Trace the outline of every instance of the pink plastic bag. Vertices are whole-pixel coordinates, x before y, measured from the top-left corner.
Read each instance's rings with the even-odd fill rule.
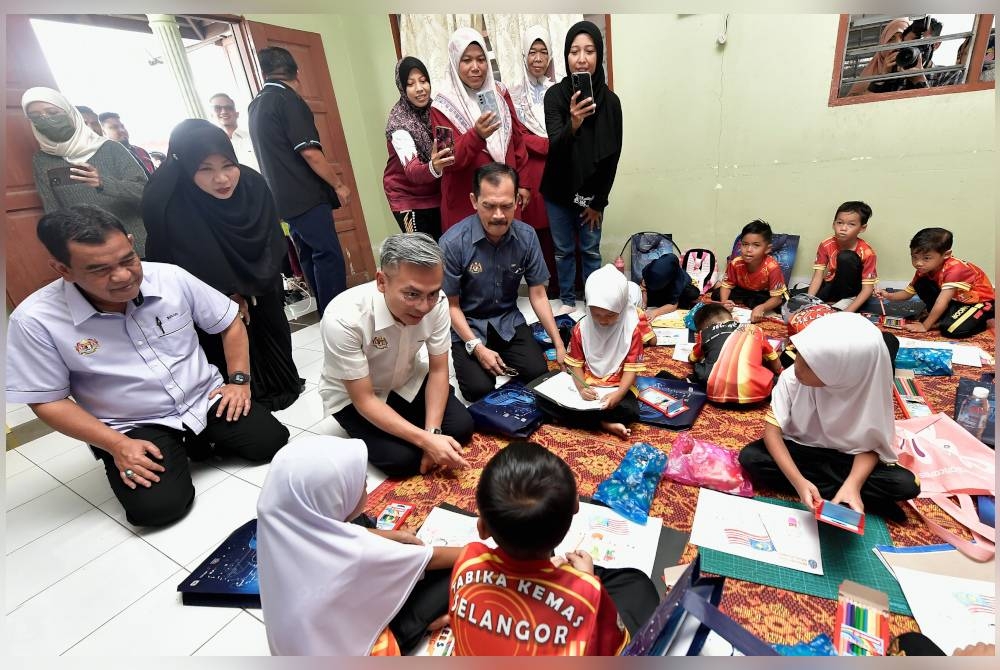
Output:
[[[738,452],[732,451],[713,443],[691,437],[689,432],[682,432],[675,438],[663,477],[682,484],[708,488],[722,492],[747,497],[754,496],[752,486],[738,461]]]
[[[970,495],[995,495],[995,452],[978,440],[943,412],[929,416],[896,421],[896,447],[900,465],[907,468],[919,478],[921,491],[918,497],[931,500],[956,521],[968,529],[976,541],[972,543],[948,530],[927,517],[913,501],[909,501],[910,506],[918,513],[933,532],[968,556],[979,561],[991,560],[995,553],[995,529],[979,521]]]

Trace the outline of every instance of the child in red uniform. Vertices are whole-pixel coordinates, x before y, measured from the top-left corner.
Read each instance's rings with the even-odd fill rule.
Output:
[[[910,284],[902,291],[878,292],[878,298],[895,301],[910,299],[916,293],[930,310],[924,320],[905,324],[906,329],[915,332],[926,332],[938,326],[942,335],[955,338],[969,337],[993,326],[992,321],[995,316],[995,291],[984,271],[975,265],[952,256],[953,234],[944,228],[926,228],[919,231],[910,242],[911,260],[916,272]]]
[[[847,201],[837,209],[833,225],[834,236],[826,239],[819,245],[814,266],[814,274],[807,292],[845,311],[857,312],[871,296],[878,279],[876,265],[876,253],[870,245],[858,236],[865,230],[873,209],[865,203],[860,201]]]
[[[483,469],[476,495],[479,517],[477,527],[481,539],[493,538],[498,546],[496,550],[476,541],[464,547],[452,572],[450,622],[455,638],[455,655],[616,655],[626,646],[632,634],[648,620],[659,602],[655,588],[646,574],[631,568],[616,570],[594,567],[590,554],[576,550],[563,557],[552,557],[552,550],[563,540],[579,507],[574,474],[563,460],[535,443],[514,442],[496,454]]]
[[[739,324],[726,307],[717,303],[709,303],[701,306],[694,315],[697,332],[695,345],[689,358],[694,365],[694,377],[696,381],[706,384],[706,393],[710,401],[722,403],[750,404],[764,400],[769,396],[774,380],[774,375],[782,372],[782,366],[775,351],[760,328],[751,324]]]
[[[627,281],[623,274],[612,265],[606,265],[590,275],[585,284],[585,292],[589,313],[575,325],[564,362],[571,368],[577,390],[585,400],[595,400],[598,396],[592,387],[617,387],[616,391],[604,397],[602,410],[584,411],[567,409],[538,396],[539,407],[552,417],[570,425],[589,427],[599,424],[606,431],[623,439],[631,435],[627,424],[638,419],[638,403],[631,389],[638,372],[646,371],[643,359],[644,343],[656,338],[643,312],[629,302]]]
[[[712,292],[712,299],[723,303],[727,309],[732,309],[737,302],[751,308],[751,321],[755,323],[763,320],[767,313],[780,307],[786,296],[787,291],[780,266],[771,255],[772,230],[768,223],[755,219],[742,228],[740,243],[740,254],[730,259],[720,283]]]

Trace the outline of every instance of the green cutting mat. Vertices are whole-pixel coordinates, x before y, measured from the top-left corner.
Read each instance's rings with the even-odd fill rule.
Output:
[[[865,532],[863,536],[823,523],[818,523],[820,545],[824,574],[816,575],[745,558],[712,549],[699,547],[702,571],[726,576],[829,599],[836,600],[839,586],[844,579],[855,581],[888,594],[891,612],[913,616],[897,581],[886,569],[871,549],[875,544],[893,545],[888,530],[882,518],[875,515],[866,515]],[[761,497],[755,499],[772,504],[799,509],[806,509],[801,503]]]

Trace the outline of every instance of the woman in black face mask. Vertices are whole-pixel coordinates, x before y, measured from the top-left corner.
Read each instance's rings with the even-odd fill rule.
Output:
[[[144,257],[146,233],[141,217],[140,204],[147,179],[145,172],[124,146],[94,133],[84,122],[80,113],[61,93],[50,88],[36,87],[26,91],[22,98],[22,108],[30,123],[41,150],[33,156],[33,169],[36,186],[46,213],[79,204],[89,204],[101,207],[120,219],[131,236],[137,253]]]

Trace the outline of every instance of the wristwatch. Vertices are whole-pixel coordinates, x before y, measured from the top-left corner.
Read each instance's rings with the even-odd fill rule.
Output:
[[[430,432],[435,435],[439,435],[442,434],[442,430],[440,427],[437,427],[430,429]]]
[[[481,339],[475,338],[465,342],[465,348],[469,356],[473,355],[474,349],[482,343]]]
[[[237,385],[247,385],[250,381],[250,374],[245,372],[238,371],[231,374],[229,378],[229,383]]]

